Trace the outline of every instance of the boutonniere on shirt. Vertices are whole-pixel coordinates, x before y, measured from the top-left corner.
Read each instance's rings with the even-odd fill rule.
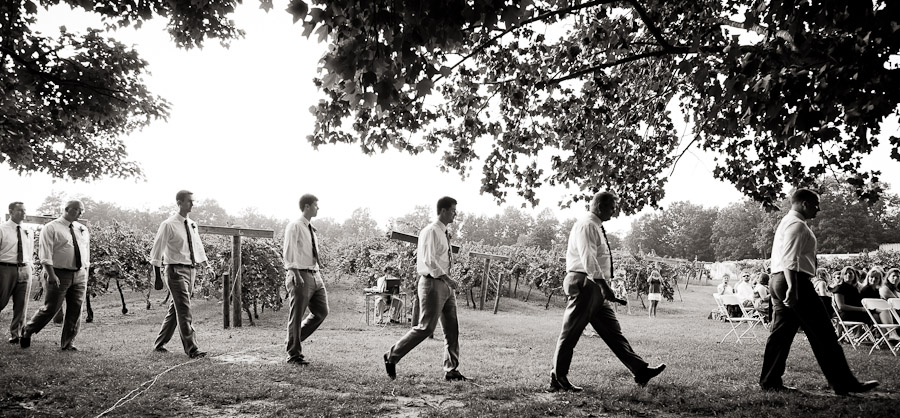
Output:
[[[196,230],[196,224],[192,223],[191,224],[191,228],[195,230]]]
[[[86,229],[82,226],[79,226],[79,230],[82,235],[84,234],[85,230]]]
[[[30,237],[29,230],[27,230],[27,229],[23,231],[26,236],[26,237]]]

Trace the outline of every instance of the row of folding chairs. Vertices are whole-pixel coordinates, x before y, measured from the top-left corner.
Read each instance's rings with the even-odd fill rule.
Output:
[[[832,305],[835,311],[834,322],[840,335],[838,340],[850,344],[853,350],[866,343],[871,343],[870,354],[876,349],[881,349],[882,345],[886,346],[893,355],[897,356],[900,351],[900,341],[891,340],[891,334],[900,329],[900,298],[894,298],[887,300],[872,298],[866,298],[861,300],[863,306],[871,320],[872,324],[856,321],[848,321],[841,318],[836,302],[832,299]],[[880,323],[879,313],[888,311],[893,319],[893,323]]]
[[[755,331],[757,326],[768,329],[768,325],[764,320],[761,314],[754,309],[746,307],[736,295],[730,294],[721,295],[717,293],[712,293],[716,302],[719,315],[732,327],[722,338],[719,343],[724,342],[729,336],[733,335],[737,343],[741,344],[743,340],[753,340],[759,345],[760,341]],[[739,307],[741,312],[741,316],[732,316],[725,305],[735,305]]]

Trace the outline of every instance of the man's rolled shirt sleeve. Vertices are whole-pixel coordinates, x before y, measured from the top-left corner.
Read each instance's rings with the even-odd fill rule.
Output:
[[[39,250],[39,257],[41,264],[53,266],[53,244],[52,240],[55,238],[51,227],[50,229],[48,223],[41,231],[40,235]]]
[[[167,223],[163,222],[158,229],[150,254],[150,263],[154,266],[159,267],[163,267],[163,255],[166,243],[166,233]]]

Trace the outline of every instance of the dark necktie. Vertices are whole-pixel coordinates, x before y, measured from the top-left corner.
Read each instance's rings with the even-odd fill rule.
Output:
[[[191,265],[195,265],[196,264],[193,247],[191,230],[190,230],[187,219],[185,219],[184,224],[186,232],[188,245],[189,249]]]
[[[82,260],[79,246],[74,229],[73,225],[71,222],[69,226],[74,249],[74,259],[75,269],[77,270],[81,269],[82,265]]]
[[[450,235],[449,230],[445,230],[445,234],[447,239],[448,249],[448,267],[449,265],[452,269],[452,250],[451,239]],[[449,272],[448,270],[448,274],[449,276]]]
[[[315,264],[317,264],[318,266],[319,261],[319,257],[316,242],[314,230],[311,224],[308,224],[308,228],[311,236],[312,250],[312,252]]]
[[[609,243],[605,230],[604,226],[601,223],[601,230],[603,234],[604,240],[606,244],[609,256],[610,262],[610,268],[609,279],[611,280],[613,277],[613,270],[614,272],[613,263],[613,259],[610,246]]]
[[[24,262],[24,255],[21,234],[21,228],[22,227],[18,226],[16,227],[17,233],[17,264],[23,264]]]

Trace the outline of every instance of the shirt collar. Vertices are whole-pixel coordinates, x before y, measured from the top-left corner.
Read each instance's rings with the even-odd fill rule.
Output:
[[[188,220],[188,218],[181,216],[180,213],[175,213],[174,215],[179,222],[183,222],[186,220]]]
[[[67,228],[70,226],[68,225],[74,225],[74,222],[71,222],[66,219],[63,217],[59,217],[58,220],[59,221]]]
[[[806,218],[799,212],[793,209],[789,211],[789,214],[795,217],[804,222],[806,222]]]
[[[433,224],[442,232],[446,233],[448,231],[448,227],[444,223],[439,220],[435,220]]]
[[[588,212],[587,218],[589,221],[594,223],[598,225],[602,225],[602,221],[596,214],[592,212]]]

